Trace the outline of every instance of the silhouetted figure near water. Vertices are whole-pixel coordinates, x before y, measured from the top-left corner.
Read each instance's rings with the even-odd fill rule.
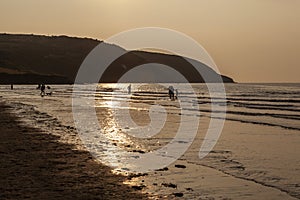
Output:
[[[13,90],[13,84],[11,84],[11,90]]]
[[[50,86],[47,86],[47,88],[46,95],[51,96],[52,95],[52,91]]]
[[[127,87],[128,91],[128,94],[131,94],[131,84]]]
[[[169,86],[168,91],[169,89],[169,98],[172,100],[174,100],[174,90],[173,86]]]
[[[178,99],[178,89],[175,89],[175,99]]]
[[[46,85],[42,84],[40,90],[41,88],[41,93],[39,94],[43,97],[45,94],[45,86]]]

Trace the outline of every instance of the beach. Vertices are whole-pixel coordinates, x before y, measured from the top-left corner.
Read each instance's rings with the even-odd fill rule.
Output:
[[[126,121],[122,103],[128,100],[122,88],[127,88],[126,84],[122,85],[104,84],[97,88],[95,108],[100,125],[108,141],[103,141],[102,148],[108,142],[119,148],[99,152],[99,159],[89,152],[88,144],[80,137],[75,125],[72,113],[72,85],[53,85],[53,96],[40,97],[34,85],[25,85],[15,86],[13,91],[7,86],[1,86],[1,147],[1,176],[0,191],[1,199],[141,199],[300,199],[300,160],[298,154],[300,149],[299,104],[299,86],[233,85],[227,86],[227,115],[221,135],[212,151],[204,159],[199,159],[199,150],[209,126],[211,118],[209,97],[202,85],[196,85],[198,102],[194,103],[198,108],[188,110],[188,116],[199,118],[199,127],[196,136],[188,150],[178,159],[166,167],[145,173],[132,173],[109,166],[115,155],[122,155],[120,149],[129,152],[135,152],[142,155],[160,148],[169,143],[178,128],[178,122],[181,110],[178,103],[190,101],[190,94],[184,92],[185,85],[176,85],[180,92],[178,101],[171,102],[163,88],[155,86],[143,87],[136,84],[132,85],[133,94],[130,98],[130,115],[140,127],[149,124],[149,106],[158,104],[166,107],[167,120],[159,134],[145,140],[127,135],[126,131],[135,128],[117,121]],[[104,156],[111,155],[110,164],[101,159],[102,152]],[[90,98],[89,91],[82,90],[82,98]],[[160,116],[160,111],[154,110],[153,116]],[[220,99],[219,106],[224,106],[224,99]],[[187,123],[187,127],[192,125]]]
[[[0,166],[1,173],[0,182],[0,198],[3,199],[146,199],[146,196],[141,194],[134,189],[123,184],[124,177],[112,174],[110,168],[92,159],[91,155],[86,151],[79,149],[75,146],[76,142],[72,143],[64,143],[59,140],[64,134],[71,140],[76,140],[74,134],[65,127],[59,124],[56,119],[51,119],[44,113],[40,113],[29,109],[24,113],[17,116],[11,113],[12,110],[21,109],[15,106],[11,107],[2,101],[0,107],[1,111],[0,120],[1,125]],[[46,128],[30,127],[20,122],[20,119],[25,117],[29,120],[37,120],[36,123],[43,123],[43,126],[53,127],[53,129]]]

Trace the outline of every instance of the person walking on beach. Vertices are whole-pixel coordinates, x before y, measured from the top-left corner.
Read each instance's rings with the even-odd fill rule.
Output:
[[[175,99],[178,99],[178,89],[175,89]]]
[[[173,86],[169,86],[168,90],[169,92],[169,98],[172,100],[174,100],[174,90]]]
[[[46,85],[42,84],[40,90],[41,88],[41,93],[39,94],[43,97],[45,94],[45,86]]]
[[[131,84],[127,87],[128,91],[128,94],[131,94]]]
[[[45,95],[51,96],[52,94],[52,90],[50,86],[47,86],[47,89],[45,93],[47,94]]]

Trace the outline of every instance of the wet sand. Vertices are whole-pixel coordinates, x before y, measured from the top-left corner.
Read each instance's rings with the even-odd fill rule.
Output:
[[[79,150],[73,145],[60,142],[59,136],[53,134],[44,130],[28,127],[21,123],[18,118],[9,112],[15,108],[13,108],[1,102],[0,107],[0,199],[147,199],[147,196],[141,193],[135,189],[123,184],[125,177],[112,174],[110,168],[94,161],[88,152],[83,150]]]
[[[63,125],[56,119],[47,114],[36,110],[30,106],[22,104],[10,104],[14,107],[2,102],[0,106],[0,155],[0,189],[1,199],[295,199],[285,193],[274,188],[261,185],[251,181],[240,179],[203,165],[192,163],[185,159],[180,159],[166,168],[145,174],[123,176],[112,173],[112,169],[94,160],[90,153],[85,150],[76,132],[71,126]],[[29,127],[28,124],[33,124],[35,128]]]

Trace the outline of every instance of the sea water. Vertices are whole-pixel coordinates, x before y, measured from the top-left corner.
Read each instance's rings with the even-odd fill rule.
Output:
[[[102,133],[106,134],[106,140],[101,145],[105,146],[105,143],[113,143],[128,152],[136,149],[141,152],[149,152],[157,150],[170,142],[178,130],[179,116],[184,114],[189,116],[196,117],[199,121],[198,133],[193,144],[180,159],[190,163],[207,166],[238,178],[250,181],[285,192],[292,196],[300,198],[300,160],[299,156],[300,146],[300,84],[225,84],[226,97],[211,96],[205,84],[191,84],[194,91],[189,91],[187,84],[145,84],[133,83],[130,95],[126,89],[129,84],[100,84],[95,87],[84,85],[81,91],[77,91],[76,95],[83,99],[95,99],[94,104],[89,105],[95,108]],[[40,91],[35,89],[35,85],[15,85],[14,90],[10,90],[10,86],[2,85],[0,89],[2,98],[8,102],[32,105],[38,110],[57,118],[64,124],[74,126],[72,111],[72,99],[73,85],[51,85],[53,92],[52,96],[39,96]],[[211,152],[203,159],[199,159],[199,150],[208,129],[208,124],[213,116],[211,112],[224,113],[225,124],[216,144]],[[150,135],[145,139],[126,134],[127,130],[141,130],[154,120],[161,121],[159,117],[164,116],[163,113],[167,114],[162,129],[156,130],[156,134]],[[178,99],[171,101],[168,96],[167,85],[171,85],[178,90]],[[127,119],[120,110],[128,111],[136,126],[126,125]],[[149,109],[157,104],[161,109],[152,109],[153,118],[149,117]],[[112,154],[118,154],[118,149],[114,148]],[[187,122],[185,126],[196,126]],[[212,111],[212,97],[215,105]]]

